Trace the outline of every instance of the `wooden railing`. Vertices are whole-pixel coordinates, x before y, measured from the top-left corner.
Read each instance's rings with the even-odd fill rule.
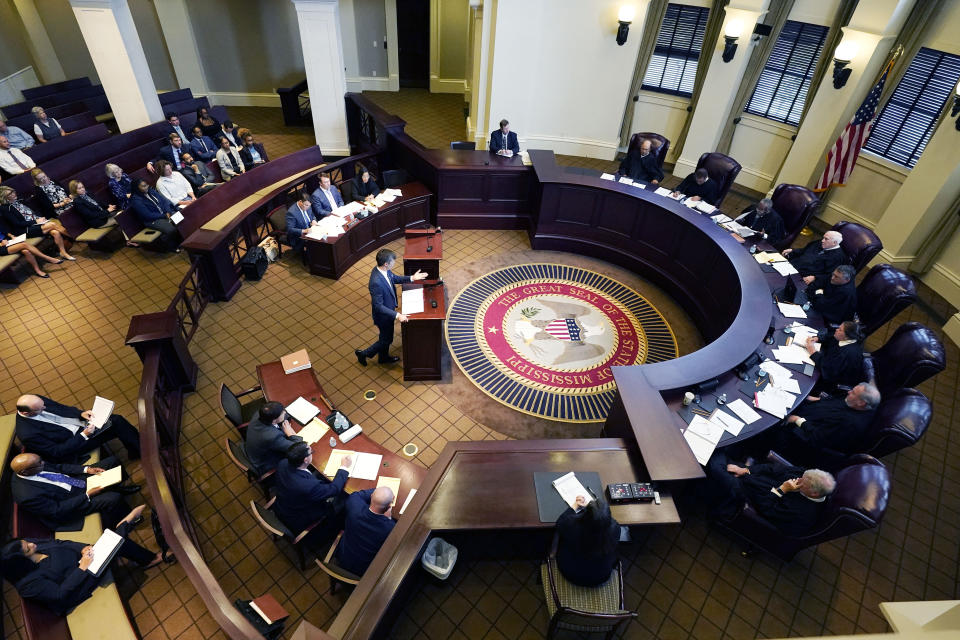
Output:
[[[192,260],[190,268],[181,282],[176,293],[167,308],[168,311],[176,311],[178,318],[178,326],[185,341],[189,343],[199,325],[199,320],[210,298],[208,289],[204,288],[202,281],[202,273],[199,269],[199,260]]]

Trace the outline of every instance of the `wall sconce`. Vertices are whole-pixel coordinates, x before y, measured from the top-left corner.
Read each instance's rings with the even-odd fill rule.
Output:
[[[631,5],[624,5],[619,9],[618,16],[618,27],[616,39],[617,44],[621,46],[625,44],[628,36],[629,26],[633,21],[635,14],[635,8]]]
[[[842,41],[835,51],[834,60],[833,83],[834,89],[840,89],[845,85],[851,73],[852,69],[846,67],[855,56],[858,50],[858,46],[855,42],[849,41]]]
[[[731,61],[736,53],[738,40],[743,30],[743,25],[742,21],[736,19],[728,22],[725,27],[724,33],[725,43],[722,58],[723,62],[727,63]]]
[[[957,119],[955,125],[957,130],[960,131],[960,118],[956,118],[960,112],[960,84],[959,82],[955,90],[954,101],[951,112],[951,117]]]

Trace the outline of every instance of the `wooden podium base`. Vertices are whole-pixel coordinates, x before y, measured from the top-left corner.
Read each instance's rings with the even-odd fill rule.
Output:
[[[407,322],[401,324],[403,373],[404,381],[440,380],[442,376],[441,366],[443,337],[443,323],[446,315],[445,294],[445,287],[441,285],[424,287],[425,307],[423,313],[411,314]],[[403,289],[423,287],[420,283],[413,285],[403,285]],[[437,308],[431,307],[431,299],[437,302]]]

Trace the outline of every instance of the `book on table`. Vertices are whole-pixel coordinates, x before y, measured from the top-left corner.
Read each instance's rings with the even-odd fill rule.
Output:
[[[304,425],[308,424],[313,418],[319,414],[320,409],[307,400],[302,397],[298,397],[295,401],[286,407],[287,413],[297,421]]]
[[[285,374],[290,374],[302,370],[309,369],[312,365],[306,349],[302,349],[286,355],[281,358],[281,363],[283,367]]]
[[[122,482],[122,473],[120,465],[106,470],[99,474],[87,476],[87,491],[93,488],[103,488]]]
[[[329,478],[333,478],[342,466],[344,458],[351,457],[351,464],[346,468],[349,477],[358,479],[373,480],[377,478],[383,455],[337,449],[333,449],[322,473]]]

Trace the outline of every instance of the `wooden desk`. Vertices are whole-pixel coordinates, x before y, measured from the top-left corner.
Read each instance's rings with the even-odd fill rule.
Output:
[[[424,311],[420,313],[410,314],[407,322],[401,324],[403,371],[405,381],[441,380],[442,376],[441,364],[442,360],[443,324],[446,314],[445,286],[425,280],[420,283],[402,285],[403,290],[424,289]],[[437,306],[432,308],[431,302],[436,302]]]
[[[407,235],[405,239],[405,248],[403,258],[404,275],[412,275],[420,270],[426,273],[428,279],[435,280],[440,279],[440,261],[442,257],[442,233],[424,233],[413,235]]]
[[[257,373],[265,399],[288,405],[301,396],[321,409],[319,416],[323,420],[333,412],[324,400],[326,396],[313,368],[285,375],[280,360],[257,365]],[[344,444],[338,441],[337,448],[382,455],[380,475],[402,478],[397,497],[397,514],[411,488],[418,488],[428,472],[424,467],[387,450],[369,438],[364,432]],[[329,437],[335,435],[332,430],[318,442],[312,445],[313,459],[312,465],[322,473],[331,452]],[[350,478],[346,485],[346,491],[350,492],[376,487],[376,481]],[[291,423],[297,426],[297,432],[303,425],[291,418]]]
[[[403,195],[379,210],[376,214],[371,214],[361,220],[355,220],[348,225],[344,234],[323,240],[306,237],[306,253],[310,274],[337,279],[351,266],[374,249],[401,236],[405,229],[431,222],[430,202],[432,195],[429,189],[418,181],[399,186]]]

